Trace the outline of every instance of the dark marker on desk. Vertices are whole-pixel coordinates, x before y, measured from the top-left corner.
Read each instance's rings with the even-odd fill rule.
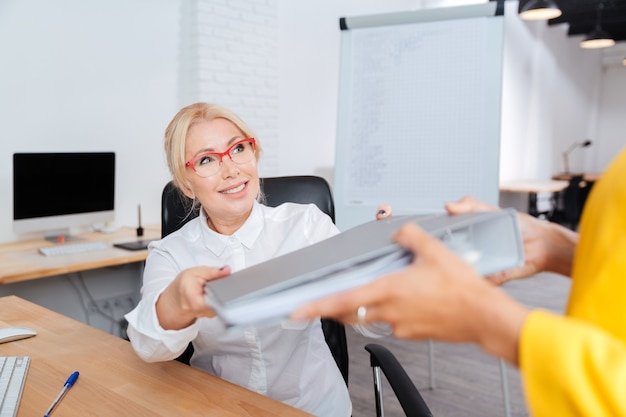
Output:
[[[44,417],[49,417],[50,415],[63,398],[67,392],[74,384],[79,376],[79,372],[75,371],[66,381],[63,388],[57,397],[53,402],[44,415]]]
[[[141,205],[138,205],[138,226],[136,230],[136,233],[138,237],[144,236],[143,235],[144,231],[142,226],[141,223]]]

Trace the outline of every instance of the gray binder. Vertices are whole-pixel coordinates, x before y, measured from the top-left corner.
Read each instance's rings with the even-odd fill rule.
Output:
[[[452,250],[475,267],[480,274],[485,275],[523,265],[523,248],[515,210],[508,210],[452,215],[442,214],[394,216],[388,219],[365,223],[318,243],[239,271],[227,277],[205,283],[206,301],[227,326],[238,326],[279,320],[287,317],[291,311],[303,304],[328,295],[361,286],[385,274],[405,268],[411,261],[414,255],[392,242],[392,235],[406,222],[415,222],[431,235],[438,238]]]

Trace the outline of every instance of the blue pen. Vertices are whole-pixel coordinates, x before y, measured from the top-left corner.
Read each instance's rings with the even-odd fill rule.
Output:
[[[56,407],[60,402],[67,392],[74,384],[79,376],[79,371],[74,371],[76,372],[72,373],[65,383],[63,388],[57,397],[53,402],[44,415],[44,417],[49,417]]]

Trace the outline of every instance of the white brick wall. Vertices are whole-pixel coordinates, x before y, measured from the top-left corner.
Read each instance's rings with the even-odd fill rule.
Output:
[[[181,15],[180,96],[181,106],[200,101],[212,102],[228,107],[240,115],[254,130],[264,149],[260,170],[261,175],[270,176],[279,171],[279,159],[277,155],[279,145],[278,130],[278,5],[276,0],[184,0]]]

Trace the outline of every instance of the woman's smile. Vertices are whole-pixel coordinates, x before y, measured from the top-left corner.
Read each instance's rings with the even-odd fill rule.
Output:
[[[247,186],[247,182],[244,182],[237,186],[220,191],[220,193],[225,194],[232,194],[237,193],[243,190]]]

